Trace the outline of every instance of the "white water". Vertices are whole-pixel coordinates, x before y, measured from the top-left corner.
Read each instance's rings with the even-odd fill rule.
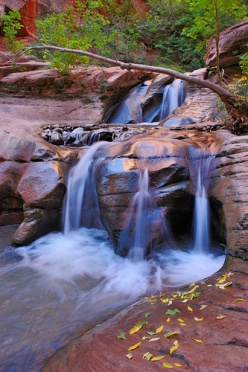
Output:
[[[208,156],[209,157],[203,158],[198,160],[198,169],[196,185],[195,197],[194,218],[194,241],[193,248],[195,252],[200,253],[208,252],[210,248],[210,209],[208,197],[207,192],[209,176],[209,170],[212,157]]]
[[[131,205],[129,214],[131,218],[128,222],[124,230],[130,231],[132,227],[134,231],[134,239],[133,246],[131,246],[128,253],[128,257],[136,261],[141,261],[145,259],[146,254],[145,247],[147,234],[149,229],[148,222],[148,218],[147,214],[151,206],[151,199],[149,193],[149,176],[147,168],[141,171],[140,170],[139,185],[138,190],[133,199]]]
[[[1,330],[0,337],[1,351],[0,371],[24,371],[38,370],[39,363],[45,356],[50,354],[80,331],[103,320],[107,316],[122,307],[137,300],[144,295],[152,294],[165,290],[167,286],[176,286],[190,283],[207,277],[215,272],[223,265],[225,257],[221,256],[217,258],[210,254],[186,253],[173,251],[160,254],[148,261],[136,261],[116,255],[105,232],[93,229],[81,228],[66,235],[60,233],[47,235],[38,240],[28,247],[15,250],[23,259],[18,262],[10,262],[0,268],[0,283],[1,287],[0,302],[0,324]]]
[[[172,84],[165,86],[163,94],[163,96],[160,114],[160,120],[164,119],[165,118],[171,113],[179,106],[181,106],[184,100],[184,85],[181,79],[175,79]]]
[[[215,256],[203,250],[199,251],[193,246],[191,251],[185,252],[165,249],[162,253],[156,254],[148,260],[144,260],[144,236],[148,229],[149,220],[146,219],[144,211],[153,208],[149,190],[149,178],[147,169],[141,172],[138,190],[133,201],[136,213],[136,220],[130,224],[136,224],[133,247],[138,249],[138,253],[131,250],[129,257],[123,258],[115,254],[106,232],[100,230],[81,227],[81,217],[85,188],[90,168],[102,143],[98,143],[91,147],[71,173],[65,216],[65,233],[50,234],[39,239],[28,247],[18,249],[13,252],[3,254],[0,269],[0,326],[1,330],[0,337],[0,370],[5,372],[26,371],[36,371],[40,369],[43,359],[75,336],[77,332],[84,331],[113,314],[123,307],[137,300],[142,296],[157,293],[165,290],[169,287],[177,287],[201,280],[213,274],[221,268],[226,256]],[[198,227],[195,233],[197,237],[203,229]],[[201,210],[205,207],[196,203],[196,209]],[[199,192],[200,198],[205,197],[204,192]]]
[[[85,186],[90,173],[90,167],[93,163],[94,157],[99,148],[104,147],[105,142],[99,142],[90,147],[86,154],[82,158],[75,167],[71,170],[68,181],[68,188],[66,200],[66,204],[64,214],[64,230],[65,234],[66,234],[73,230],[77,230],[81,225],[83,201],[84,194],[85,190]]]

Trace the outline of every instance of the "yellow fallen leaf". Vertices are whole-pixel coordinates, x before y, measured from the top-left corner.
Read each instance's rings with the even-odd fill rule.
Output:
[[[156,357],[152,357],[150,360],[153,362],[161,360],[165,357],[163,356],[154,356]]]
[[[226,283],[220,284],[217,283],[216,286],[221,289],[225,289],[226,287],[231,286],[233,282],[231,282],[231,281]]]
[[[137,323],[134,327],[129,330],[130,335],[131,335],[138,332],[144,325],[148,323],[149,322],[141,321]]]
[[[161,326],[158,328],[157,328],[155,332],[157,333],[155,334],[161,333],[164,327],[163,325]]]
[[[171,354],[176,350],[178,349],[179,345],[180,344],[177,344],[171,347],[169,353],[170,351],[170,355]]]
[[[128,359],[132,359],[133,355],[131,353],[127,353],[129,354],[126,354],[126,356]]]
[[[182,368],[182,365],[178,363],[174,363],[174,365],[180,368],[181,366]]]
[[[164,365],[162,366],[168,369],[172,369],[174,367],[172,365],[166,362],[165,362],[161,365]]]
[[[241,298],[236,298],[235,301],[247,301],[245,299]]]
[[[142,339],[142,340],[146,340],[151,338],[147,336],[143,336]]]
[[[186,324],[184,323],[179,323],[180,326],[186,326]]]
[[[206,305],[201,305],[200,309],[198,310],[202,310],[206,308],[208,306]]]
[[[227,274],[224,274],[223,276],[217,279],[217,283],[221,283],[225,282],[227,278]]]
[[[204,320],[204,316],[203,318],[199,318],[195,317],[194,318],[195,321],[200,322],[200,321]]]
[[[196,342],[199,343],[203,343],[203,341],[199,339],[192,339]]]
[[[148,341],[148,342],[152,342],[156,341],[160,339],[160,337],[156,337],[158,338],[153,338]]]
[[[129,347],[128,350],[131,351],[137,349],[141,344],[141,342],[139,342]]]
[[[192,312],[193,312],[193,309],[189,306],[187,306],[187,309]]]
[[[169,299],[168,298],[162,299],[161,297],[161,301],[164,303],[168,303],[169,301]]]
[[[149,301],[151,304],[155,304],[157,301],[157,299],[149,299]]]
[[[170,322],[170,318],[167,318],[166,321],[168,324]]]
[[[220,320],[226,317],[227,316],[221,315],[220,315],[215,318],[218,320]]]
[[[184,320],[180,318],[178,318],[178,320],[180,323],[184,323]]]

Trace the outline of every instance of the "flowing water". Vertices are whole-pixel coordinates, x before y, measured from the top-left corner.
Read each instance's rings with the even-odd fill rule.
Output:
[[[154,123],[165,118],[184,102],[185,94],[184,83],[179,79],[175,79],[172,83],[161,87],[151,98],[149,95],[149,87],[152,82],[146,82],[141,84],[136,87],[129,93],[125,97],[121,103],[114,106],[105,114],[104,122],[114,124],[133,124],[146,122],[147,123]],[[154,99],[155,95],[157,99]],[[161,96],[160,99],[157,97]]]

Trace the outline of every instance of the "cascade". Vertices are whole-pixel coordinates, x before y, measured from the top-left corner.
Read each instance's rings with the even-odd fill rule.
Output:
[[[159,88],[160,89],[150,97],[148,88],[153,84],[150,81],[139,85],[133,89],[130,93],[126,95],[121,103],[114,106],[106,113],[104,120],[105,123],[116,124],[133,124],[145,122],[150,123],[156,122],[165,118],[174,110],[184,102],[185,94],[184,83],[179,79],[175,79],[172,83]]]
[[[90,201],[95,205],[95,211],[98,211],[98,205],[95,201],[96,197],[95,186],[96,185],[92,184],[93,177],[89,177],[90,175],[94,175],[94,170],[91,169],[94,159],[94,157],[99,148],[104,147],[104,142],[98,142],[92,146],[73,169],[71,170],[68,181],[68,188],[65,205],[64,214],[64,233],[67,234],[73,230],[77,230],[81,226],[82,218],[82,214],[83,202],[86,190],[91,190],[92,193],[87,195],[87,199],[85,197],[84,210],[88,216],[90,216],[88,208],[89,204],[85,204]],[[93,227],[100,227],[98,226],[90,226]],[[91,184],[87,189],[90,182]]]
[[[149,231],[149,218],[148,214],[152,206],[151,198],[149,192],[149,178],[148,169],[147,168],[140,170],[138,190],[135,194],[126,214],[127,216],[124,225],[123,230],[120,237],[118,250],[119,252],[126,248],[128,249],[128,253],[127,257],[135,261],[140,261],[145,259],[146,253],[146,243],[148,239]]]
[[[209,225],[210,221],[209,204],[207,193],[207,185],[209,174],[209,170],[211,159],[212,158],[208,156],[207,158],[198,160],[198,170],[197,177],[195,198],[194,217],[194,242],[193,247],[194,251],[201,253],[209,251],[210,243],[210,229]],[[204,175],[207,178],[204,181]]]
[[[182,105],[184,100],[185,95],[185,91],[183,82],[179,79],[175,79],[172,84],[165,86],[163,93],[163,97],[162,102],[160,113],[160,120],[164,119],[178,107]]]

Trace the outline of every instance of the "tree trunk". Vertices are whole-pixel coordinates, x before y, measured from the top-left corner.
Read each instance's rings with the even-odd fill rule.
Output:
[[[69,53],[76,54],[88,57],[91,59],[95,59],[115,66],[119,66],[123,69],[129,70],[133,69],[150,72],[161,73],[169,75],[173,77],[196,85],[202,87],[210,89],[218,95],[224,104],[228,113],[232,117],[233,121],[231,128],[232,132],[237,133],[241,133],[244,126],[248,126],[248,102],[240,99],[240,97],[233,94],[226,89],[219,85],[210,82],[206,80],[199,79],[188,75],[183,74],[177,71],[161,67],[154,67],[154,66],[123,62],[98,55],[85,51],[74,49],[62,48],[62,47],[42,45],[43,46],[35,46],[27,48],[21,53],[24,53],[30,50],[38,50],[43,49],[62,52],[63,53]],[[19,52],[15,58],[20,54]]]

